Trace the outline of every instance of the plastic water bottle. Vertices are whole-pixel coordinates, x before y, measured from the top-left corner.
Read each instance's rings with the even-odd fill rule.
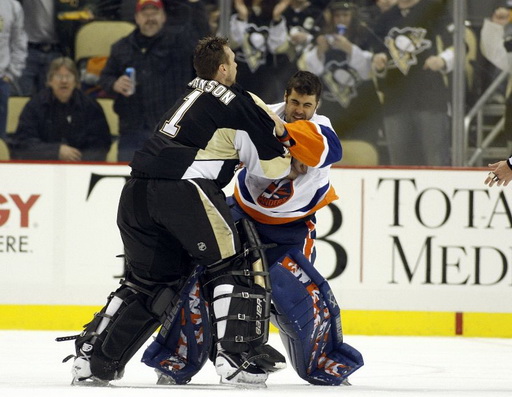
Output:
[[[346,25],[342,24],[338,24],[336,25],[337,31],[337,33],[340,35],[344,35],[347,29]]]
[[[134,68],[132,67],[127,67],[125,70],[125,75],[129,77],[132,82],[132,88],[128,95],[132,95],[135,93],[136,81],[136,72]]]

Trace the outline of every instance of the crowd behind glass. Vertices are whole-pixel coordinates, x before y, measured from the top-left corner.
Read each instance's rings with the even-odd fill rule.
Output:
[[[221,20],[229,21],[225,28],[238,65],[237,82],[269,104],[281,101],[285,82],[296,70],[307,70],[319,76],[324,84],[318,112],[329,117],[341,141],[365,141],[376,148],[380,165],[406,165],[451,166],[452,137],[450,112],[452,73],[456,59],[453,47],[453,0],[234,0],[227,6],[214,0],[156,0],[158,7],[139,8],[136,0],[30,0],[7,0],[0,11],[2,20],[0,48],[4,61],[0,63],[0,138],[7,142],[13,160],[104,161],[112,144],[118,145],[117,161],[127,162],[153,129],[158,120],[181,94],[194,75],[191,60],[194,46],[199,38],[209,34],[220,34]],[[502,70],[508,70],[510,20],[509,1],[467,1],[468,16],[465,36],[466,50],[466,111],[473,105]],[[75,59],[75,34],[85,24],[100,20],[132,22],[136,30],[114,44],[109,56]],[[501,109],[506,120],[500,143],[508,146],[509,117],[509,98],[506,80],[493,94],[489,102]],[[21,113],[16,131],[5,131],[8,96],[31,97]],[[110,131],[103,111],[96,99],[112,98],[119,121],[119,131]]]

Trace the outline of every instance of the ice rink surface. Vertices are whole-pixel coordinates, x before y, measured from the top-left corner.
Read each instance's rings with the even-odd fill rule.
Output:
[[[127,366],[124,378],[114,383],[114,387],[97,388],[70,386],[70,362],[62,363],[63,358],[75,351],[73,341],[56,343],[54,337],[72,335],[72,332],[38,331],[0,331],[0,396],[10,397],[25,396],[49,396],[53,397],[88,396],[150,397],[155,396],[201,397],[224,396],[271,396],[290,397],[351,396],[512,396],[512,339],[425,337],[380,337],[347,335],[344,340],[364,353],[365,365],[350,378],[352,386],[332,387],[309,385],[298,377],[290,367],[269,377],[266,389],[244,389],[218,384],[218,378],[212,365],[209,361],[190,384],[181,386],[155,386],[156,376],[152,370],[140,362],[141,350]],[[277,335],[271,334],[271,343],[284,353],[284,349]]]

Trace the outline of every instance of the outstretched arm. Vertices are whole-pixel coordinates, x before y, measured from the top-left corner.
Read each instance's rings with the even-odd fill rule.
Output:
[[[512,168],[511,159],[501,161],[488,165],[491,169],[484,183],[491,187],[495,184],[498,186],[507,186],[512,179]]]

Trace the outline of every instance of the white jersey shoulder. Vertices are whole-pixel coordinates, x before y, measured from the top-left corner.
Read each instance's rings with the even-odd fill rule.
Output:
[[[248,168],[237,176],[235,191],[235,198],[244,211],[257,221],[264,223],[277,224],[291,222],[309,215],[337,198],[329,180],[329,166],[322,168],[308,167],[307,173],[299,176],[293,181],[285,178],[279,179],[269,179],[254,175]],[[330,121],[327,117],[315,113],[310,121],[332,128]],[[284,120],[284,102],[282,103],[268,105],[268,108]]]

